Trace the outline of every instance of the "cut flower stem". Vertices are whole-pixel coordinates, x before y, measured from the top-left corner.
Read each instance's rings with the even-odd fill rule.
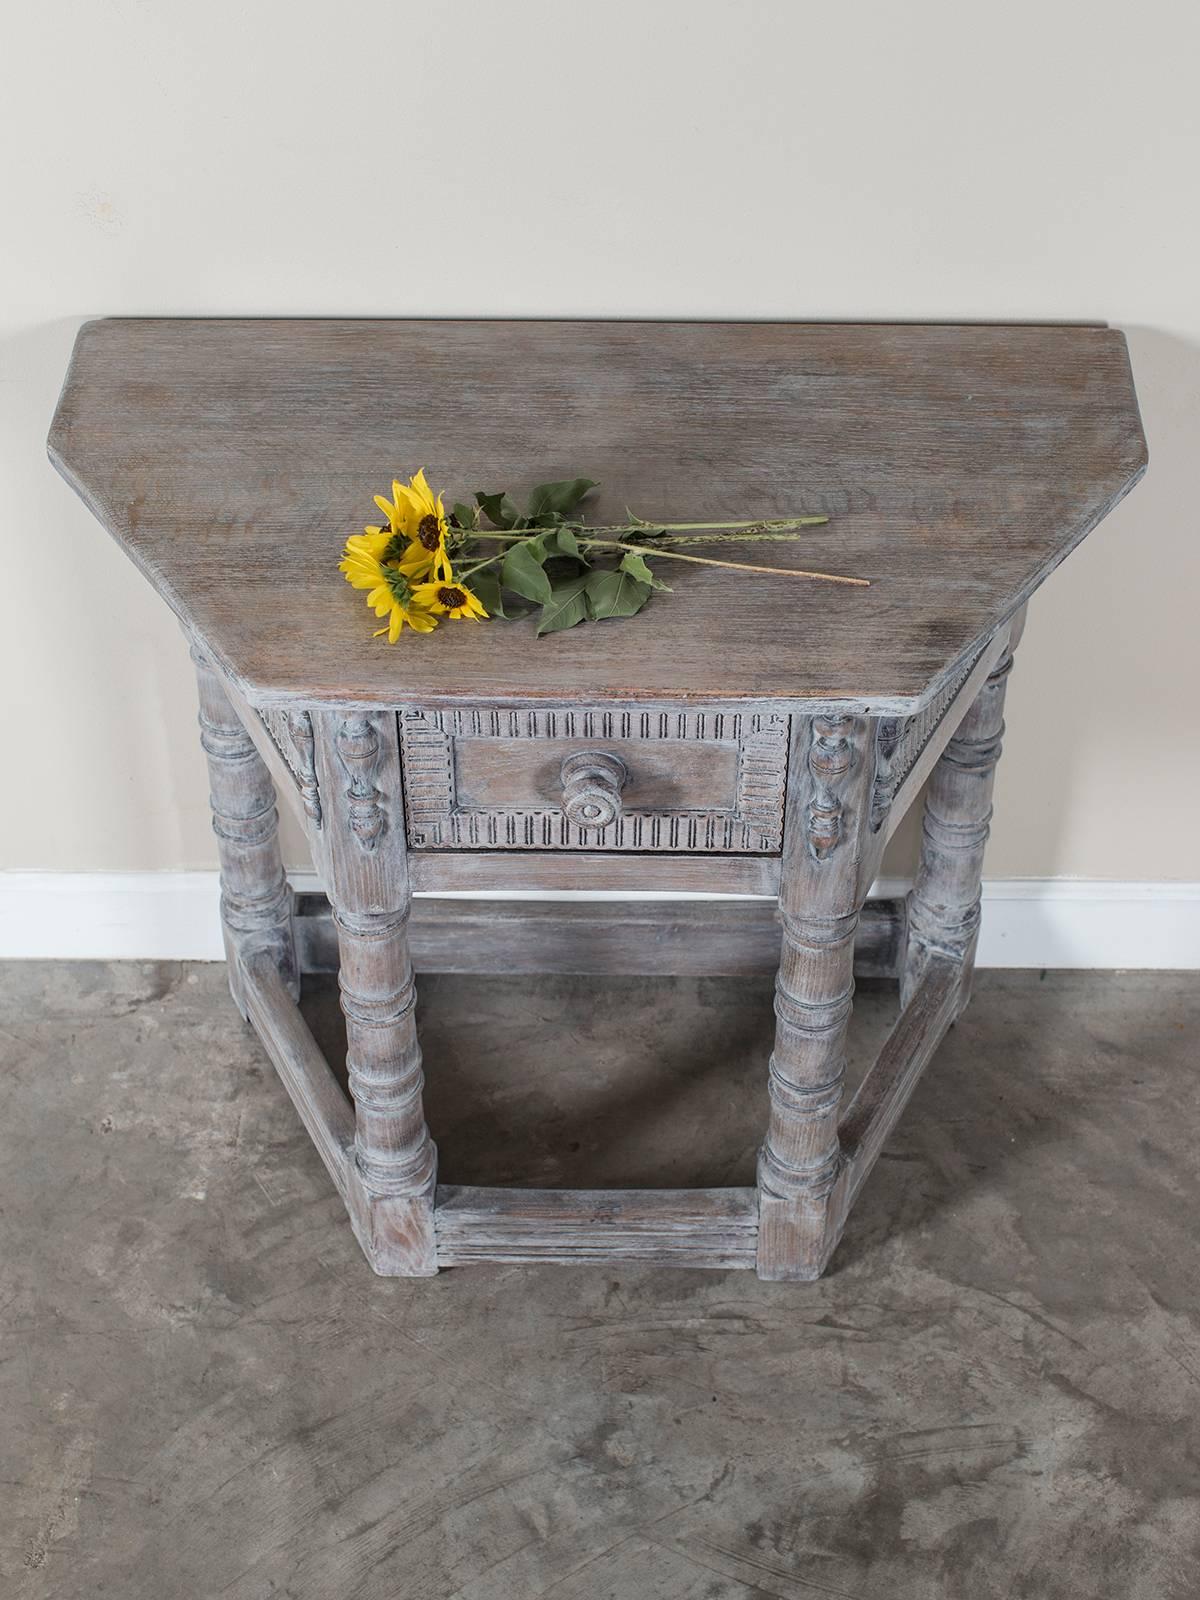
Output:
[[[596,532],[636,531],[640,528],[661,526],[655,523],[607,527],[602,530],[590,530],[581,525],[567,525],[576,536],[581,548],[612,548],[659,558],[766,574],[787,576],[852,586],[870,587],[870,580],[851,576],[755,564],[687,554],[668,548],[669,540],[648,546],[625,539],[595,537]],[[508,543],[523,542],[549,530],[532,530],[514,533],[488,530],[474,530],[472,536],[478,539],[494,539]],[[739,524],[665,524],[666,530],[688,527],[734,528],[743,529],[748,525]],[[463,578],[502,558],[495,556],[464,571]],[[738,536],[725,534],[718,543]],[[825,522],[826,518],[811,518],[808,522]],[[786,536],[777,530],[775,537]],[[755,532],[750,538],[761,536]],[[709,542],[703,540],[686,542]]]

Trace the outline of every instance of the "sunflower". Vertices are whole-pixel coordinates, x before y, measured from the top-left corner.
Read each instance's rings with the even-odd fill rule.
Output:
[[[451,581],[433,581],[417,585],[412,591],[414,601],[432,614],[474,620],[488,617],[488,613],[474,593],[464,583]]]
[[[430,561],[420,545],[408,540],[403,531],[395,532],[391,528],[368,525],[362,535],[349,536],[344,556],[339,568],[355,588],[372,588],[378,581],[379,564],[394,566],[409,579],[423,578],[428,574]]]
[[[383,556],[392,538],[391,531],[368,526],[363,534],[348,537],[343,558],[339,563],[339,569],[354,588],[361,589],[373,589],[380,580]]]
[[[375,638],[386,633],[389,643],[395,643],[406,623],[419,633],[430,633],[437,625],[437,617],[418,600],[407,575],[399,565],[380,559],[394,539],[389,530],[368,531],[364,536],[351,536],[347,541],[346,552],[339,567],[353,587],[367,591],[367,602],[378,618],[389,617],[387,626],[375,632]]]
[[[393,480],[393,499],[390,503],[382,494],[375,496],[376,503],[388,518],[392,534],[404,534],[411,541],[409,551],[401,562],[402,568],[416,578],[428,576],[449,582],[451,577],[450,558],[446,547],[449,528],[441,495],[434,495],[421,468],[407,485]]]

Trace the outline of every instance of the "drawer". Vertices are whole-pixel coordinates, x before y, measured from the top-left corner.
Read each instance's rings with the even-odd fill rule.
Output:
[[[413,849],[578,850],[755,854],[777,854],[781,849],[789,717],[750,708],[707,707],[673,710],[550,708],[528,711],[405,707],[399,714],[408,838]]]

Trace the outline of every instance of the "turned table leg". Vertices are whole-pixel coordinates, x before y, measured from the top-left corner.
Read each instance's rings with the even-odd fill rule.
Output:
[[[776,987],[776,1038],[769,1068],[770,1117],[758,1167],[759,1211],[757,1274],[766,1279],[811,1279],[819,1276],[838,1239],[831,1203],[842,1160],[837,1131],[846,1061],[846,1034],[852,1008],[854,944],[859,915],[869,884],[863,882],[873,770],[871,724],[867,719],[817,717],[798,720],[790,765],[780,910],[784,939]]]
[[[415,986],[408,936],[411,895],[407,867],[395,716],[322,714],[318,719],[317,758],[323,805],[322,858],[339,943],[341,1001],[346,1023],[349,1086],[355,1103],[355,1142],[349,1179],[351,1216],[358,1238],[376,1271],[388,1275],[429,1275],[437,1271],[433,1223],[436,1152],[425,1122],[422,1100],[423,1074],[415,1018]]]
[[[990,829],[995,770],[1001,751],[1004,728],[1003,713],[1007,682],[1024,619],[1023,612],[1014,621],[1007,646],[938,761],[929,782],[924,805],[920,862],[907,907],[907,948],[901,983],[901,1002],[906,1005],[935,953],[961,963],[962,978],[957,1009],[960,1013],[968,1002],[981,914],[981,884],[985,849]]]
[[[221,911],[231,993],[244,1018],[248,1015],[242,988],[241,959],[251,953],[268,952],[293,996],[299,995],[299,977],[292,928],[292,897],[280,857],[275,789],[269,773],[232,706],[219,677],[203,653],[194,645],[191,651],[198,681],[201,742],[207,758],[213,826],[218,841],[221,887]]]

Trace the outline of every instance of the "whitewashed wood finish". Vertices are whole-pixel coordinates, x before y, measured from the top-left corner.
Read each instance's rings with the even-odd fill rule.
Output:
[[[423,1078],[415,1018],[416,992],[407,934],[411,900],[404,829],[398,742],[394,713],[322,713],[313,716],[316,775],[324,821],[318,836],[320,866],[329,891],[340,952],[339,986],[346,1023],[348,1076],[355,1107],[356,1130],[349,1188],[350,1213],[362,1246],[377,1271],[397,1275],[429,1275],[437,1270],[432,1216],[437,1154],[425,1123],[422,1099]]]
[[[838,1241],[851,1203],[960,1002],[971,969],[978,885],[1012,628],[1006,626],[957,677],[957,692],[897,738],[878,718],[825,715],[792,717],[779,907],[746,904],[624,907],[424,902],[413,941],[410,867],[419,861],[461,862],[466,853],[409,852],[403,792],[400,723],[395,713],[350,710],[261,718],[204,661],[198,663],[218,817],[235,885],[232,984],[346,1201],[355,1232],[376,1272],[428,1276],[441,1266],[482,1261],[550,1262],[622,1260],[709,1267],[754,1266],[762,1278],[806,1280],[820,1275]],[[777,963],[775,1048],[769,1067],[770,1116],[754,1191],[491,1191],[436,1185],[436,1151],[423,1118],[421,1061],[415,1026],[414,941],[427,969],[459,971],[762,971]],[[347,1029],[350,1108],[293,1005],[297,946],[289,939],[290,968],[274,941],[281,911],[271,783],[264,757],[292,789],[330,891],[331,910],[308,906],[298,946],[308,965],[337,966]],[[939,940],[908,939],[897,904],[864,904],[893,815],[934,760],[935,843],[923,865],[921,931],[930,927],[930,897],[942,893]],[[894,972],[906,960],[906,1009],[849,1107],[840,1105],[855,971]],[[654,857],[549,851],[522,858],[562,864],[649,863]],[[475,852],[471,864],[512,862],[515,854]],[[299,728],[298,748],[279,748]]]
[[[949,704],[936,703],[937,716],[916,718],[903,726],[902,750],[895,753],[903,760],[893,759],[885,808],[876,822],[877,811],[873,808],[873,826],[877,828],[882,844],[886,844],[928,779],[963,715],[964,708],[972,703],[1006,648],[1013,624],[1009,624],[999,630],[977,655],[968,672],[957,677],[955,694]],[[888,740],[882,731],[891,719],[879,719],[877,742],[877,758]],[[914,737],[914,724],[920,727],[920,737]],[[876,806],[880,780],[876,778]]]
[[[486,704],[445,709],[406,707],[400,718],[410,845],[419,850],[562,850],[705,854],[778,853],[781,844],[788,737],[787,715],[738,705],[661,708],[564,705],[532,710],[502,709]],[[587,758],[587,770],[606,774],[595,795],[598,810],[587,814],[569,776]]]
[[[896,796],[911,777],[923,754],[935,740],[950,707],[955,703],[967,680],[977,668],[982,654],[982,650],[963,661],[942,687],[919,713],[909,718],[879,717],[876,722],[875,776],[872,799],[871,826],[876,830],[890,818]]]
[[[1122,336],[1106,328],[775,324],[185,321],[96,322],[82,329],[50,435],[51,458],[179,614],[197,644],[202,723],[220,851],[231,989],[259,1031],[344,1197],[367,1258],[380,1273],[430,1275],[441,1260],[667,1260],[756,1267],[766,1279],[811,1278],[823,1271],[857,1189],[969,986],[1008,655],[1025,598],[1140,477],[1147,459]],[[436,1151],[424,1121],[410,928],[412,888],[693,888],[778,894],[781,934],[769,1110],[756,1191],[649,1196],[437,1190]],[[786,577],[731,582],[711,568],[687,568],[650,628],[586,627],[534,641],[527,625],[440,629],[405,655],[373,640],[360,599],[331,577],[343,536],[361,523],[370,487],[394,469],[396,437],[440,485],[459,493],[482,481],[519,492],[546,472],[544,453],[605,480],[593,511],[690,519],[827,511],[835,519],[813,539],[828,559],[781,545],[775,564],[855,569],[870,586],[837,590]],[[903,1015],[849,1109],[840,1108],[856,953],[873,947],[863,901],[894,823],[931,769],[920,870],[906,909],[904,954],[890,915],[878,961],[903,967]],[[279,862],[272,771],[298,807],[330,896],[346,1025],[353,1115],[294,1010],[298,970],[291,901]],[[704,919],[648,920],[623,952],[609,911],[592,916],[593,970],[627,970],[635,948],[680,970],[760,964],[776,932],[757,912],[730,911],[731,953]],[[556,937],[560,970],[577,970],[585,947],[581,915],[533,913],[512,945],[528,963]],[[505,918],[476,913],[477,971],[501,966]],[[263,545],[288,549],[292,606],[279,609]],[[454,935],[445,918],[424,931],[433,960]],[[734,739],[700,730],[708,717],[744,723]]]
[[[267,951],[294,998],[299,992],[299,976],[292,931],[292,897],[280,857],[275,789],[269,773],[226,694],[222,682],[201,650],[193,645],[192,654],[197,676],[201,740],[208,766],[213,827],[217,839],[221,878],[221,911],[232,994],[244,1017],[247,1013],[240,958],[259,951]]]
[[[879,719],[815,718],[793,749],[780,905],[785,934],[776,999],[778,1027],[771,1067],[771,1119],[759,1164],[760,1218],[757,1259],[760,1277],[810,1279],[820,1276],[840,1238],[849,1207],[944,1032],[966,1000],[978,930],[982,868],[1001,733],[1004,686],[1024,612],[984,646],[958,680],[957,691],[895,739]],[[926,802],[921,868],[908,903],[901,1019],[846,1113],[841,1111],[846,1035],[852,1009],[854,932],[890,826],[892,807],[903,805],[939,748]]]
[[[623,812],[622,793],[629,781],[629,770],[619,754],[589,747],[564,754],[559,765],[560,805],[567,823],[580,830],[594,828],[600,833],[621,820]]]
[[[256,706],[437,705],[492,704],[777,702],[789,711],[911,716],[1138,480],[1147,459],[1123,334],[1107,327],[575,321],[115,319],[81,329],[49,439],[52,460]],[[392,650],[375,638],[361,596],[330,577],[345,537],[373,518],[371,491],[419,465],[451,496],[489,485],[523,495],[538,480],[582,471],[599,480],[592,519],[619,520],[628,505],[643,517],[688,520],[828,512],[833,520],[799,542],[771,547],[771,565],[847,572],[871,580],[865,589],[674,564],[671,595],[653,599],[654,625],[578,627],[535,640],[530,623],[449,628]],[[279,571],[263,552],[287,551],[287,604],[279,604]]]
[[[232,983],[346,1202],[358,1238],[376,1273],[419,1276],[465,1262],[639,1262],[715,1267],[756,1266],[760,1277],[805,1280],[822,1274],[868,1172],[966,993],[978,922],[978,892],[1005,685],[1021,617],[985,643],[923,717],[898,731],[882,719],[834,714],[790,717],[789,774],[778,908],[753,904],[624,907],[424,902],[411,940],[411,866],[423,860],[481,870],[502,862],[645,866],[663,858],[605,853],[410,853],[406,836],[400,721],[394,713],[348,708],[260,717],[204,661],[197,662],[223,854],[230,849]],[[776,1042],[770,1064],[770,1115],[754,1190],[489,1190],[437,1185],[437,1157],[422,1110],[413,944],[428,971],[764,971],[776,962]],[[331,907],[307,905],[299,939],[278,947],[278,855],[266,758],[291,789],[330,889]],[[841,1105],[855,970],[892,973],[904,966],[904,1011],[848,1108]],[[894,816],[933,765],[922,868],[908,906],[863,904]],[[293,1005],[297,948],[308,966],[339,966],[352,1110]]]
[[[775,903],[759,901],[558,902],[415,899],[409,924],[410,953],[417,973],[633,975],[638,976],[746,976],[775,973],[779,965],[781,927]],[[904,900],[899,898],[868,901],[860,918],[854,948],[854,974],[874,978],[896,978],[903,934]],[[337,972],[339,962],[336,930],[324,895],[300,894],[294,928],[302,972]]]
[[[715,1268],[752,1267],[758,1225],[755,1189],[578,1191],[452,1187],[439,1188],[436,1215],[438,1261],[445,1265],[479,1262],[580,1264],[622,1261],[642,1264]]]
[[[667,858],[603,852],[409,852],[399,720],[394,712],[319,710],[261,717],[202,660],[198,663],[219,833],[231,855],[231,983],[342,1192],[357,1236],[376,1272],[428,1276],[444,1265],[484,1261],[634,1261],[713,1267],[754,1265],[763,1278],[807,1280],[820,1275],[840,1237],[850,1206],[967,989],[978,921],[978,893],[1005,679],[1020,618],[982,646],[923,717],[899,731],[880,719],[829,714],[791,717],[783,861],[759,858],[780,873],[779,905],[645,907],[424,903],[415,943],[429,971],[762,972],[777,959],[776,1042],[769,1067],[770,1114],[755,1191],[612,1193],[471,1190],[436,1184],[436,1151],[425,1124],[416,1027],[410,868],[423,861],[480,872],[489,864],[557,863],[558,870],[643,866]],[[330,892],[331,910],[309,906],[299,946],[307,964],[338,968],[347,1032],[352,1112],[292,1004],[297,961],[290,905],[282,901],[268,762],[292,790]],[[848,1109],[841,1102],[855,971],[895,972],[904,964],[905,1006],[899,1022]],[[894,818],[932,765],[925,852],[906,927],[897,906],[863,903]],[[289,935],[281,956],[278,927],[285,910]]]
[[[903,1004],[913,995],[933,954],[940,953],[959,963],[963,973],[959,1009],[967,1003],[980,921],[983,860],[990,828],[995,771],[1002,747],[1004,704],[1008,677],[1024,620],[1023,611],[1007,629],[1005,647],[939,757],[926,791],[919,866],[907,910],[907,948],[901,990]]]
[[[820,1275],[832,1246],[827,1230],[831,1195],[841,1170],[838,1122],[846,1063],[846,1035],[852,1008],[855,934],[871,875],[865,861],[873,843],[870,822],[875,770],[875,728],[867,718],[820,716],[795,719],[789,774],[788,811],[779,906],[783,929],[782,955],[776,986],[776,1040],[769,1067],[770,1120],[759,1158],[760,1225],[757,1248],[757,1273],[767,1279],[810,1279]]]
[[[315,769],[315,748],[311,776],[302,775],[299,758],[287,729],[293,713],[261,712],[248,703],[237,686],[222,672],[218,673],[222,689],[237,718],[265,765],[275,787],[276,799],[289,808],[315,849],[313,829],[320,826],[320,801]],[[305,717],[311,729],[313,721],[307,712],[295,713]]]
[[[298,791],[305,818],[317,828],[321,827],[322,817],[316,776],[314,734],[311,713],[303,709],[287,711],[266,708],[257,714]]]
[[[272,960],[259,950],[242,959],[241,974],[248,1019],[257,1031],[343,1201],[349,1198],[349,1176],[354,1157],[355,1116],[352,1108],[310,1032]]]
[[[963,980],[962,963],[936,954],[929,959],[901,1015],[839,1122],[840,1165],[837,1183],[831,1199],[828,1233],[830,1250],[840,1236],[849,1209],[929,1061],[956,1014]]]
[[[660,855],[626,852],[530,850],[526,851],[413,851],[408,862],[413,889],[423,891],[566,890],[641,891],[776,895],[779,886],[780,862],[779,856],[664,853]]]

